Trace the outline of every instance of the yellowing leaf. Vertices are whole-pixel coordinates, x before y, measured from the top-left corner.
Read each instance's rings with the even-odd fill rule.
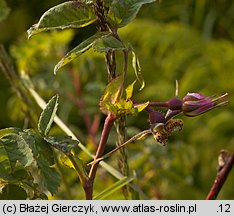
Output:
[[[133,93],[134,86],[136,82],[136,79],[133,83],[128,86],[127,87],[125,90],[126,94],[126,98],[127,100],[131,98]]]
[[[110,104],[115,104],[119,99],[121,94],[122,88],[123,78],[120,76],[115,79],[114,79],[109,83],[104,91],[104,93],[101,99],[99,104],[100,106],[101,111],[105,114],[108,114],[109,112],[109,111],[106,106],[107,104],[112,105]]]
[[[141,112],[142,111],[148,106],[149,102],[145,102],[147,103],[140,104],[133,107],[137,109],[137,112]]]

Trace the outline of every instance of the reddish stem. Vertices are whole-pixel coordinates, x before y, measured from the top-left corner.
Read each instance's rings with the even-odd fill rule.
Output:
[[[116,116],[112,114],[110,114],[106,117],[105,121],[104,126],[99,144],[96,152],[95,159],[96,160],[103,156],[104,151],[111,129],[116,118]],[[96,175],[97,170],[99,163],[99,162],[96,163],[91,166],[91,168],[89,174],[89,179],[88,188],[84,189],[86,190],[86,198],[88,199],[92,199],[93,189],[94,180]]]
[[[226,163],[222,169],[217,173],[215,181],[209,193],[206,198],[206,200],[212,200],[216,199],[227,178],[233,166],[234,162],[234,150],[231,155],[229,157]]]

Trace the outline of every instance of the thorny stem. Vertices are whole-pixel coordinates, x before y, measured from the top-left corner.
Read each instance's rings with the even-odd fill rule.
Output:
[[[229,157],[226,163],[222,169],[217,173],[215,181],[211,189],[206,198],[206,200],[212,200],[216,199],[227,178],[234,164],[234,150],[231,155]]]

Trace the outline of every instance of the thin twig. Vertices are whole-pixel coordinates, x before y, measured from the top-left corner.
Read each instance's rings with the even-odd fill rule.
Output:
[[[234,150],[231,155],[229,157],[226,163],[222,169],[217,173],[216,178],[212,187],[206,198],[206,200],[212,200],[216,199],[226,180],[233,166],[234,162]]]
[[[107,158],[113,154],[113,153],[122,148],[128,144],[148,134],[152,132],[150,131],[152,130],[148,129],[146,130],[145,130],[139,133],[132,137],[124,143],[120,145],[106,154],[102,157],[100,157],[100,158],[89,163],[88,165],[92,165],[101,161]]]

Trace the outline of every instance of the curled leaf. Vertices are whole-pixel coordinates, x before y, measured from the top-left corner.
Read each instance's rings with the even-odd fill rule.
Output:
[[[145,82],[141,72],[141,69],[138,57],[137,57],[135,52],[133,50],[132,52],[132,66],[134,70],[136,77],[141,86],[139,90],[142,90],[144,88],[145,84]]]
[[[50,100],[41,114],[38,125],[38,129],[40,133],[46,136],[48,133],[50,129],[57,111],[58,107],[58,100],[59,96],[57,95],[55,95],[55,96],[50,99],[52,100]]]

